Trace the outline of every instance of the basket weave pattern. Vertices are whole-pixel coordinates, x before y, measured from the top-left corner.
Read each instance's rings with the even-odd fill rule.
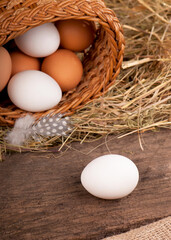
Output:
[[[72,114],[77,110],[89,102],[105,93],[114,82],[120,71],[121,65],[123,60],[124,48],[125,45],[122,28],[118,20],[113,11],[105,6],[104,1],[100,0],[62,0],[10,0],[12,1],[0,0],[0,46],[3,46],[4,44],[34,27],[47,22],[54,22],[58,20],[71,19],[82,19],[90,21],[94,21],[97,27],[97,31],[96,38],[92,46],[88,51],[84,52],[84,61],[83,59],[84,74],[80,84],[74,89],[63,94],[61,102],[54,108],[48,111],[34,114],[37,119],[48,114],[65,113],[70,116]],[[16,119],[27,113],[26,112],[16,107],[8,100],[0,102],[0,125],[13,125]]]

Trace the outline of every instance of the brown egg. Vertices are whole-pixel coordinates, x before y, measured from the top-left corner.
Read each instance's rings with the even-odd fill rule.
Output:
[[[61,20],[56,22],[55,24],[59,32],[60,36],[60,45],[64,48],[74,51],[81,51],[87,48],[93,43],[95,36],[95,25],[93,22],[84,20],[68,19],[70,20]]]
[[[11,75],[12,65],[11,58],[8,52],[4,47],[0,47],[0,92],[4,89],[7,84],[9,80]]]
[[[70,90],[76,87],[80,81],[82,77],[83,72],[83,68],[82,64],[80,60],[75,53],[69,50],[63,49],[61,49],[56,51],[56,52],[49,56],[44,59],[42,65],[41,70],[49,75],[53,78],[54,78],[61,88],[63,92],[66,91]]]
[[[11,53],[12,67],[12,76],[17,73],[25,70],[40,70],[40,60],[36,58],[29,56],[19,51],[16,51]]]

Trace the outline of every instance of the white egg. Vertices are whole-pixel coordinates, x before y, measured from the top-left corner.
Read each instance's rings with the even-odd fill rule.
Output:
[[[97,197],[104,199],[116,199],[124,197],[131,193],[134,190],[138,183],[139,177],[139,173],[137,168],[135,164],[129,159],[121,155],[109,154],[110,155],[105,155],[97,158],[90,162],[83,170],[81,174],[81,182],[84,188],[91,194]]]
[[[45,23],[45,24],[35,27],[27,31],[27,32],[20,36],[15,38],[15,42],[19,49],[26,54],[33,57],[45,57],[53,53],[58,49],[60,42],[60,38],[59,33],[57,29],[53,23]]]
[[[52,108],[57,105],[60,101],[62,96],[62,92],[57,82],[47,74],[40,71],[34,70],[27,70],[18,73],[13,76],[10,80],[7,88],[9,97],[14,104],[19,108],[24,109],[22,110],[33,112],[39,112],[47,110]]]

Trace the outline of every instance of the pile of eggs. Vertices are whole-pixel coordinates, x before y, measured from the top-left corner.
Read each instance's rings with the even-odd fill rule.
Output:
[[[83,65],[76,53],[81,52],[88,48],[93,43],[95,36],[95,26],[93,22],[82,20],[71,19],[69,20],[61,20],[54,23],[46,23],[31,29],[22,35],[13,39],[18,50],[9,51],[4,47],[0,47],[0,93],[7,85],[7,92],[10,99],[18,108],[31,112],[41,112],[55,107],[61,100],[63,92],[65,92],[73,89],[78,85],[82,78],[83,74]]]

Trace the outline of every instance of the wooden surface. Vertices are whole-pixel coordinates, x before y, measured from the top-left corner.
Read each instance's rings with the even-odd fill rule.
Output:
[[[163,130],[159,132],[149,132],[143,133],[141,140],[145,151],[141,151],[137,134],[118,139],[113,136],[90,143],[72,143],[71,148],[59,153],[57,149],[53,149],[53,153],[32,153],[14,154],[7,156],[4,162],[0,163],[0,237],[1,240],[90,240],[101,239],[105,237],[123,232],[149,223],[165,217],[171,214],[170,168],[171,150],[171,130]],[[128,196],[122,199],[116,200],[104,200],[93,197],[82,188],[80,181],[80,174],[84,167],[92,160],[97,157],[107,153],[119,154],[123,155],[133,160],[139,169],[140,175],[140,180],[136,189]]]

